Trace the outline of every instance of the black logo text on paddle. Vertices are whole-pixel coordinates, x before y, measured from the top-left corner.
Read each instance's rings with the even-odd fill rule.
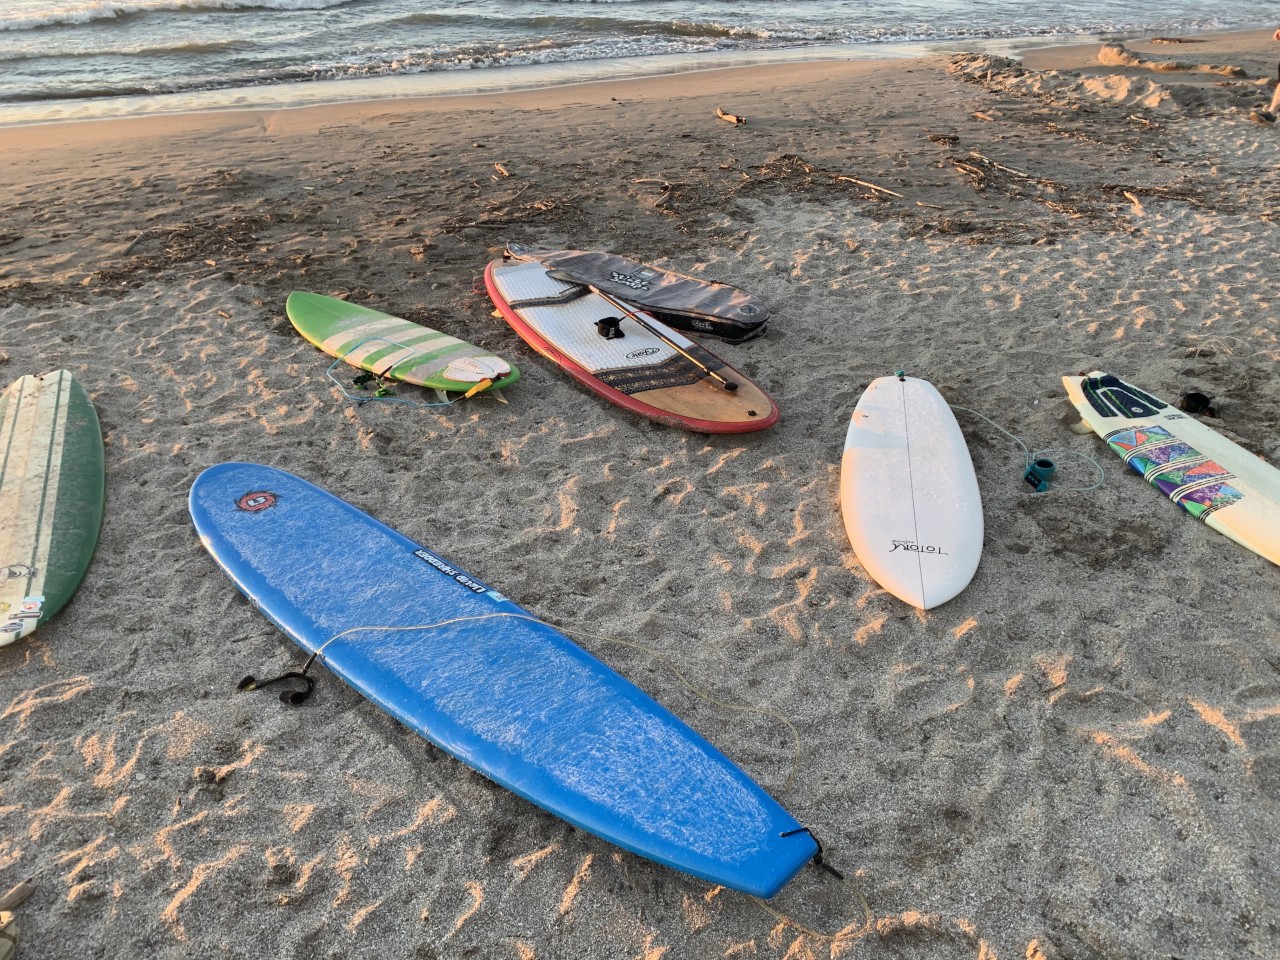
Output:
[[[893,539],[890,553],[900,550],[906,552],[910,552],[933,555],[949,555],[938,546],[928,545],[922,545],[913,541]]]

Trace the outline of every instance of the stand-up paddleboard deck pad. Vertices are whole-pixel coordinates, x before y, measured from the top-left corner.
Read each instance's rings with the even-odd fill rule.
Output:
[[[1062,379],[1069,398],[1085,423],[1125,460],[1127,465],[1189,514],[1274,563],[1280,564],[1280,471],[1186,413],[1116,377],[1096,371],[1086,376],[1066,376]]]
[[[843,452],[840,489],[841,510],[852,546],[867,573],[893,595],[924,610],[951,600],[969,584],[979,564],[983,541],[983,513],[978,484],[964,437],[947,403],[929,382],[915,378],[894,376],[876,379],[865,390],[852,415]]]
[[[286,312],[292,324],[305,339],[326,353],[360,369],[395,380],[441,391],[468,392],[486,380],[492,382],[482,389],[499,389],[517,382],[520,374],[511,364],[481,348],[444,333],[368,308],[319,294],[295,291],[286,300]]]
[[[0,647],[31,633],[66,604],[84,577],[97,543],[103,515],[105,480],[103,446],[97,415],[84,388],[69,371],[61,370],[40,376],[23,376],[0,395]]]
[[[482,774],[567,821],[628,850],[717,884],[768,898],[817,853],[816,842],[790,815],[716,749],[656,702],[556,631],[477,579],[328,493],[282,470],[233,462],[206,469],[190,490],[190,511],[204,545],[246,596],[305,650],[319,654],[330,670],[389,714]]]
[[[669,344],[596,293],[555,278],[539,262],[496,261],[489,264],[484,275],[490,297],[511,326],[538,352],[554,362],[582,385],[619,406],[660,422],[707,433],[737,433],[767,428],[778,420],[778,410],[770,397],[744,375],[691,340],[647,314],[641,314],[649,324],[708,369],[738,386],[731,391]],[[610,339],[601,336],[598,323],[615,321],[623,336]]]

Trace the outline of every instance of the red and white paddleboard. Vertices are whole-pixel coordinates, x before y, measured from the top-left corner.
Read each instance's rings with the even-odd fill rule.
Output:
[[[506,320],[527,343],[587,388],[619,406],[662,423],[706,433],[734,433],[765,429],[778,421],[779,413],[775,403],[762,389],[718,357],[646,313],[589,288],[556,277],[537,262],[496,261],[489,264],[484,277],[490,297]]]

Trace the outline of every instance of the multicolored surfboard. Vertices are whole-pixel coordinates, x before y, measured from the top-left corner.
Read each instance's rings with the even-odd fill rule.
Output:
[[[1069,397],[1084,421],[1139,475],[1194,517],[1274,563],[1280,564],[1280,471],[1184,412],[1116,377],[1095,371],[1087,376],[1062,377]]]
[[[380,377],[446,392],[469,394],[499,389],[515,383],[520,374],[510,363],[477,346],[444,333],[388,314],[320,294],[295,291],[287,298],[286,311],[292,324],[304,338],[327,354]]]
[[[84,388],[69,371],[61,370],[39,376],[23,376],[0,395],[0,647],[28,635],[60,610],[76,591],[91,561],[102,523],[105,481],[103,446],[97,415]]]

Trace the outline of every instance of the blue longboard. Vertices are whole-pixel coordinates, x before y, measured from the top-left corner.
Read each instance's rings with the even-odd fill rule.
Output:
[[[206,469],[190,490],[190,513],[206,548],[244,594],[286,634],[364,696],[441,748],[485,776],[574,825],[627,850],[716,884],[766,898],[773,895],[819,850],[810,833],[719,751],[658,703],[558,632],[475,578],[329,493],[286,472],[254,464],[228,463]]]

